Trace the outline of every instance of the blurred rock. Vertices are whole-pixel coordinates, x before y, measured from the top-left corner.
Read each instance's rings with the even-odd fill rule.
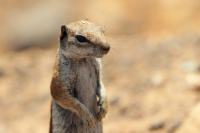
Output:
[[[163,121],[158,121],[154,122],[151,126],[150,124],[149,130],[152,131],[161,129],[165,127],[165,122]]]
[[[44,47],[44,45],[49,45],[49,41],[50,43],[55,37],[55,33],[58,33],[55,31],[59,31],[59,25],[62,21],[62,17],[63,13],[61,6],[57,5],[48,5],[45,3],[41,3],[37,5],[36,5],[29,9],[25,11],[16,11],[10,19],[8,23],[9,27],[8,31],[11,31],[9,37],[11,41],[9,44],[13,45],[9,47],[13,48],[15,50],[21,50],[35,46],[40,46]]]
[[[110,101],[110,105],[114,106],[118,104],[119,102],[119,97],[115,96],[117,97],[112,97],[112,99]]]
[[[178,119],[174,121],[168,124],[170,125],[167,127],[167,132],[169,133],[173,133],[180,127],[181,123],[182,122]]]
[[[177,131],[176,133],[200,133],[200,126],[199,128],[200,122],[200,104],[197,104],[191,111],[189,115],[186,119],[182,126],[180,126],[180,127]]]
[[[186,72],[190,72],[194,73],[195,72],[199,72],[200,70],[200,63],[197,63],[199,62],[188,60],[190,61],[186,61],[182,63],[181,68]]]
[[[151,78],[151,81],[154,86],[158,86],[162,84],[164,79],[163,74],[159,72],[158,73],[154,73]]]
[[[198,74],[188,74],[186,77],[186,81],[188,85],[189,89],[195,90],[196,91],[200,91],[200,75]]]
[[[5,74],[5,73],[1,67],[0,69],[0,77],[4,76]]]
[[[65,2],[52,1],[50,2],[45,1],[41,2],[38,2],[23,10],[21,10],[13,9],[12,11],[7,18],[7,22],[5,30],[6,30],[6,35],[8,40],[9,48],[16,50],[24,50],[28,48],[35,47],[49,47],[49,44],[58,40],[59,33],[60,29],[60,25],[65,24],[72,19],[69,18],[73,16],[69,15],[71,7],[70,8],[68,4],[65,4],[70,2],[68,0]],[[75,13],[73,17],[76,15]]]

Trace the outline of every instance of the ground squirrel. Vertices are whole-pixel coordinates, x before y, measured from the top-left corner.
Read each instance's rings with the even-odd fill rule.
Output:
[[[107,112],[107,103],[105,89],[103,84],[101,80],[101,75],[100,70],[101,66],[100,59],[103,55],[107,54],[110,48],[110,47],[106,41],[102,27],[87,21],[77,21],[79,22],[72,23],[66,26],[65,25],[61,26],[60,45],[58,49],[57,54],[55,66],[53,76],[51,84],[51,91],[52,99],[51,112],[50,133],[102,133],[102,118],[104,118]]]

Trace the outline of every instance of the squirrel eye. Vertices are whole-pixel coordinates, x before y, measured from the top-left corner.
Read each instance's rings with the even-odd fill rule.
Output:
[[[87,42],[88,42],[87,38],[81,35],[76,35],[75,37],[78,41],[82,43]]]

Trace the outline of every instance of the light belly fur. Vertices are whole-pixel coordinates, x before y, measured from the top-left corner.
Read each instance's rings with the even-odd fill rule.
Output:
[[[81,103],[83,103],[93,114],[97,113],[97,100],[96,96],[97,84],[97,77],[94,66],[93,67],[91,63],[83,63],[82,65],[81,63],[78,71],[77,84],[76,88],[75,88],[78,93],[77,92],[77,97]]]

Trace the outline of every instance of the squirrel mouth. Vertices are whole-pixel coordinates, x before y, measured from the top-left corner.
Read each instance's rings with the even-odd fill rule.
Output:
[[[101,58],[106,54],[101,53],[94,56],[97,58]]]

